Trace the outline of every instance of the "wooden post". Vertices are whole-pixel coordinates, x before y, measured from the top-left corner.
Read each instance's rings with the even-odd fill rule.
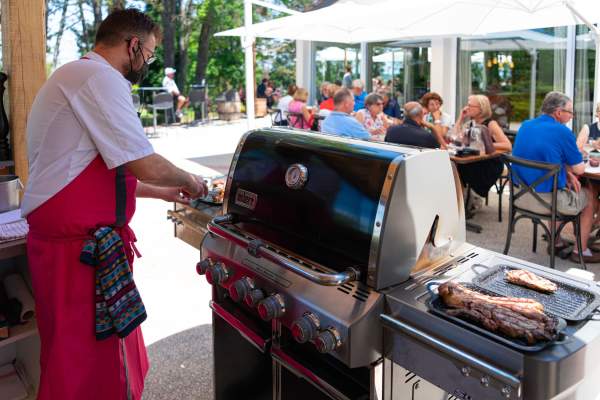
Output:
[[[46,73],[45,0],[0,0],[1,9],[3,70],[8,74],[9,119],[11,142],[16,173],[24,183],[28,180],[28,162],[26,136],[26,128],[27,118],[36,94],[46,79]]]

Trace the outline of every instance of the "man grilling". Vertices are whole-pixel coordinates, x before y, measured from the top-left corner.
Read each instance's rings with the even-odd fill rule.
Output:
[[[205,194],[207,190],[202,178],[179,169],[154,151],[145,134],[132,102],[131,84],[140,80],[153,60],[160,30],[152,20],[136,9],[114,11],[99,26],[93,51],[55,71],[37,94],[28,121],[29,179],[21,209],[29,224],[28,257],[41,341],[41,378],[38,400],[105,400],[141,399],[148,361],[139,324],[145,317],[144,309],[132,279],[130,267],[133,261],[135,236],[128,225],[134,213],[136,197],[149,197],[172,201],[185,201]]]

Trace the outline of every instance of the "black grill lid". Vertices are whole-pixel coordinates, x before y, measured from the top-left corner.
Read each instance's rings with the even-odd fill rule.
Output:
[[[313,133],[280,129],[267,129],[250,132],[235,157],[230,176],[225,211],[235,215],[240,229],[305,258],[339,271],[352,267],[363,270],[367,267],[374,224],[384,182],[390,163],[403,155],[401,147],[394,151],[395,147]],[[297,189],[286,184],[286,174],[294,164],[306,168],[307,181]]]

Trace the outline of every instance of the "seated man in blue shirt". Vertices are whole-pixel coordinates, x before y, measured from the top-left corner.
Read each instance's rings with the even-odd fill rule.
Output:
[[[350,90],[344,88],[337,91],[333,97],[334,109],[324,121],[321,126],[321,130],[325,133],[333,134],[341,136],[350,137],[358,139],[370,139],[370,135],[366,129],[352,116],[349,114],[353,111],[354,105],[354,97]]]
[[[384,105],[383,112],[389,117],[393,118],[398,121],[404,120],[404,114],[397,100],[390,96],[390,91],[387,89],[380,89],[378,92],[379,95],[382,96]]]
[[[581,228],[582,254],[585,262],[600,262],[600,253],[592,252],[587,245],[593,221],[593,216],[597,203],[597,191],[593,186],[582,188],[577,176],[583,174],[585,170],[585,165],[576,144],[575,137],[570,129],[564,125],[573,118],[573,104],[569,97],[559,92],[551,92],[546,95],[541,108],[542,115],[535,119],[524,122],[517,134],[513,151],[513,155],[521,158],[549,163],[560,164],[561,168],[558,177],[557,209],[561,213],[567,215],[575,215],[581,212]],[[542,206],[532,195],[526,195],[516,201],[517,205],[535,212],[548,214],[548,210]],[[546,171],[515,166],[514,170],[523,181],[530,184],[546,173]],[[548,179],[537,186],[535,191],[550,204],[552,192],[552,180]],[[571,255],[571,261],[579,262],[577,248]],[[554,246],[560,249],[565,246],[558,237]]]
[[[353,81],[352,91],[354,95],[354,102],[355,100],[353,111],[355,112],[361,109],[365,108],[365,101],[367,94],[364,90],[364,84],[359,78]]]

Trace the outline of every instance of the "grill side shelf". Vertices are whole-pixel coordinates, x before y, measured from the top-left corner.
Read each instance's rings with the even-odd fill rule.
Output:
[[[600,294],[577,286],[558,276],[545,274],[536,270],[532,272],[557,284],[558,288],[555,293],[544,293],[508,282],[505,278],[506,272],[517,269],[525,269],[501,264],[493,267],[486,267],[482,265],[474,265],[475,268],[480,267],[487,269],[472,280],[472,284],[501,296],[529,298],[541,303],[547,313],[573,322],[581,321],[587,319],[600,304]]]

